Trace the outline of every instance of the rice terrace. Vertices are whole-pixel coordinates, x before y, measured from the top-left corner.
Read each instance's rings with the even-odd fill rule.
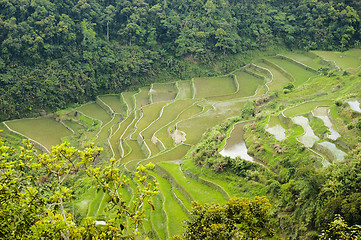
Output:
[[[40,151],[49,152],[53,146],[65,141],[76,147],[83,148],[93,142],[104,149],[100,158],[105,159],[114,158],[118,167],[126,174],[131,174],[139,164],[145,165],[150,162],[157,164],[150,175],[159,182],[160,193],[154,199],[154,211],[148,205],[144,206],[145,219],[140,232],[151,239],[166,239],[181,233],[183,229],[182,222],[189,217],[190,204],[194,199],[200,203],[225,203],[231,196],[248,197],[266,194],[268,190],[260,185],[262,177],[256,176],[250,177],[253,185],[246,190],[239,190],[246,179],[234,183],[232,174],[225,176],[216,173],[223,171],[223,164],[203,164],[202,156],[198,156],[198,146],[209,139],[216,142],[216,151],[209,154],[217,155],[228,145],[227,138],[234,144],[243,142],[246,147],[238,149],[237,161],[243,161],[240,157],[246,155],[248,161],[272,175],[284,176],[288,175],[275,169],[285,161],[271,157],[285,151],[285,143],[297,146],[301,154],[306,154],[316,168],[326,168],[333,162],[343,160],[345,155],[350,149],[350,143],[358,142],[361,137],[360,133],[356,133],[356,120],[361,114],[351,109],[350,105],[360,105],[360,81],[353,81],[356,75],[361,73],[361,49],[353,49],[345,52],[312,51],[306,52],[287,52],[254,60],[245,66],[224,76],[199,77],[188,80],[165,83],[155,83],[150,86],[145,86],[133,91],[98,96],[96,101],[36,118],[5,121],[5,134],[17,134],[30,139]],[[82,216],[92,217],[98,221],[107,221],[112,212],[106,211],[107,195],[102,191],[97,191],[92,188],[83,188],[72,204],[73,211]],[[130,182],[127,187],[121,190],[124,198],[130,205],[136,186],[135,182]],[[218,129],[227,126],[225,133],[220,134]],[[243,128],[233,132],[233,128],[237,129],[238,123]],[[191,159],[197,155],[198,163]],[[321,69],[329,69],[325,74]]]

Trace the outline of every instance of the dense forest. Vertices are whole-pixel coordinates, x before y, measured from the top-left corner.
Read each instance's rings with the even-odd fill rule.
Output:
[[[195,76],[225,73],[244,64],[250,51],[264,51],[275,46],[306,49],[344,50],[360,44],[360,23],[361,3],[356,0],[299,0],[295,1],[265,0],[250,1],[216,0],[179,1],[167,0],[101,0],[64,0],[60,1],[44,0],[25,1],[3,0],[0,3],[0,111],[2,120],[37,115],[40,110],[54,110],[87,101],[102,93],[117,92],[136,86],[146,85],[158,79],[185,79]],[[241,56],[233,61],[229,60],[231,56]]]

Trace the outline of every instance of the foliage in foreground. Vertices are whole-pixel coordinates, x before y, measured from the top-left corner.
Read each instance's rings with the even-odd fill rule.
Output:
[[[102,149],[92,146],[82,150],[78,150],[65,143],[53,148],[51,154],[45,154],[37,155],[31,143],[25,139],[24,146],[20,147],[20,151],[7,146],[0,139],[0,239],[112,239],[133,239],[139,232],[139,227],[144,217],[143,207],[145,203],[151,204],[150,198],[158,193],[157,183],[153,184],[148,183],[147,179],[148,175],[147,168],[153,168],[152,164],[138,167],[135,176],[138,186],[135,200],[128,206],[122,198],[119,189],[125,185],[129,179],[122,175],[119,169],[114,166],[115,161],[111,160],[110,166],[101,169],[91,166],[99,155]],[[116,215],[103,226],[98,226],[90,219],[85,219],[83,224],[76,224],[71,214],[66,211],[64,204],[72,200],[74,189],[83,183],[81,179],[75,184],[68,179],[72,176],[83,170],[87,173],[83,177],[91,177],[94,181],[94,185],[109,195],[108,207]]]
[[[191,216],[190,220],[186,220],[185,232],[183,233],[182,237],[177,236],[175,239],[188,239],[192,240],[207,239],[213,240],[222,239],[266,239],[272,237],[274,234],[274,230],[271,225],[270,204],[266,197],[258,197],[256,196],[254,200],[243,198],[232,198],[224,204],[206,204],[203,206],[194,201],[192,204]]]

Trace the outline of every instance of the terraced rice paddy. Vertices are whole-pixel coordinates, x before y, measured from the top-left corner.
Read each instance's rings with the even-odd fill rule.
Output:
[[[269,120],[265,128],[266,131],[273,135],[277,140],[281,141],[287,138],[285,133],[286,129],[285,124],[283,124],[280,120],[279,116],[271,116],[270,115]]]
[[[169,101],[175,99],[177,92],[176,83],[163,83],[161,84],[153,84],[151,89],[150,92],[151,98],[153,103],[165,101]]]
[[[104,96],[99,96],[99,99],[109,106],[113,112],[118,113],[122,113],[122,114],[126,113],[127,109],[127,107],[122,98],[120,95],[102,95]]]
[[[284,115],[287,117],[290,117],[302,115],[308,113],[312,111],[317,107],[322,106],[328,106],[332,104],[332,101],[328,100],[324,100],[326,101],[316,101],[306,102],[296,106],[288,109],[284,111]]]
[[[198,98],[204,98],[218,96],[222,96],[232,94],[236,92],[237,90],[237,86],[236,86],[234,78],[231,76],[227,76],[225,77],[217,77],[199,78],[195,78],[194,81],[195,93],[196,91],[195,97]]]
[[[306,65],[315,70],[317,70],[322,67],[324,67],[324,66],[321,62],[322,59],[320,57],[312,56],[314,54],[308,53],[302,53],[289,52],[281,54],[281,56],[284,56],[292,59],[296,61]]]
[[[62,143],[62,138],[73,133],[65,127],[60,123],[53,118],[38,118],[36,119],[27,119],[15,120],[6,122],[9,128],[24,135],[25,136],[30,138],[38,142],[43,145],[49,150],[51,150],[51,147]]]
[[[254,101],[264,94],[269,92],[282,94],[283,88],[292,82],[297,86],[303,84],[316,75],[315,70],[323,66],[321,59],[313,54],[317,54],[334,62],[344,68],[358,68],[359,63],[351,63],[351,59],[359,58],[361,51],[351,51],[344,53],[332,53],[316,52],[312,54],[284,53],[285,57],[269,57],[255,61],[253,65],[235,71],[226,76],[197,78],[189,80],[166,83],[156,83],[151,86],[143,87],[137,91],[99,96],[97,102],[88,103],[61,115],[62,122],[73,130],[84,146],[91,140],[104,147],[105,151],[110,151],[107,156],[115,158],[120,168],[131,172],[140,164],[153,162],[163,171],[151,174],[160,184],[161,194],[154,199],[156,211],[152,211],[148,206],[144,207],[146,218],[142,227],[144,233],[152,239],[166,239],[183,231],[178,223],[189,216],[186,209],[190,209],[190,201],[195,200],[201,203],[224,202],[228,195],[235,195],[228,181],[209,178],[204,180],[211,182],[207,185],[185,175],[178,163],[182,161],[192,145],[197,144],[207,130],[231,117],[240,116],[246,106],[262,111]],[[339,161],[343,160],[343,153],[336,144],[328,142],[315,135],[307,117],[313,116],[322,119],[318,124],[324,124],[332,134],[326,136],[333,141],[340,137],[327,113],[328,107],[335,101],[317,97],[313,100],[305,102],[300,96],[300,102],[288,102],[282,116],[270,116],[267,125],[265,120],[265,130],[274,136],[275,140],[296,139],[305,146],[316,151],[318,147],[330,150],[329,156]],[[6,122],[10,129],[35,140],[47,147],[61,143],[63,138],[74,134],[54,118],[39,118],[18,120]],[[81,213],[106,221],[110,214],[105,211],[107,196],[101,192],[90,190],[74,203]],[[243,124],[236,125],[222,153],[229,156],[226,152],[233,145],[242,144],[231,157],[239,156],[252,162],[252,156],[247,155],[247,149],[242,138]],[[136,187],[135,183],[130,183],[127,189],[120,190],[129,205]],[[348,102],[354,111],[361,111],[358,102]],[[284,108],[271,109],[272,114],[280,114]],[[337,60],[341,57],[347,61],[340,64]],[[218,189],[216,185],[223,186],[223,192]],[[76,116],[76,111],[83,113]],[[337,96],[338,92],[329,94]],[[309,69],[301,64],[309,65]]]
[[[231,158],[234,158],[239,157],[242,159],[249,161],[253,161],[253,157],[249,155],[248,156],[247,149],[245,142],[243,138],[243,130],[244,124],[236,124],[233,129],[230,138],[227,139],[227,142],[225,146],[219,153],[223,156],[227,156]]]
[[[310,71],[306,69],[300,65],[298,65],[284,59],[277,57],[270,57],[266,59],[275,64],[283,69],[293,77],[295,86],[298,86],[305,83],[306,82],[312,77],[318,75],[314,72]]]
[[[76,109],[80,112],[92,118],[99,120],[104,124],[111,120],[111,116],[100,106],[96,103],[88,103]]]
[[[360,67],[361,63],[360,57],[361,53],[360,49],[354,49],[344,52],[337,52],[317,51],[312,51],[312,52],[326,60],[335,63],[336,65],[337,66],[343,70],[349,70],[354,73],[358,72]]]

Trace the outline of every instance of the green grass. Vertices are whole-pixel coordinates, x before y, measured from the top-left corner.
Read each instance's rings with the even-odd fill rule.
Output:
[[[177,82],[179,90],[176,98],[178,100],[187,99],[191,99],[193,96],[194,89],[193,88],[193,84],[191,80],[186,80],[188,81],[179,81]]]
[[[284,115],[287,117],[292,117],[302,115],[310,112],[314,110],[316,107],[321,106],[328,106],[332,104],[334,102],[330,100],[324,100],[322,101],[316,101],[306,102],[298,105],[294,107],[288,109],[284,111]]]
[[[272,77],[272,82],[268,84],[269,87],[271,92],[274,91],[278,91],[280,90],[289,83],[290,83],[290,79],[289,79],[277,69],[270,65],[260,60],[254,62],[256,65],[267,69],[272,73],[273,79]]]
[[[236,183],[238,177],[234,173],[228,172],[224,174],[220,173],[217,173],[210,168],[201,168],[195,164],[192,158],[186,158],[182,163],[182,170],[184,171],[188,171],[192,172],[192,174],[196,175],[204,179],[220,186],[228,193],[230,197],[236,196],[238,197],[242,197],[239,192],[239,189]]]
[[[216,203],[224,203],[226,200],[222,195],[221,193],[214,189],[210,187],[200,183],[193,179],[188,177],[180,170],[180,166],[173,163],[163,162],[158,164],[161,166],[169,172],[179,184],[183,186],[195,200],[202,204],[215,202]]]
[[[111,120],[111,116],[101,107],[96,103],[92,102],[94,103],[89,103],[77,108],[77,110],[83,113],[88,116],[99,120],[103,122],[103,124],[104,124]]]
[[[102,95],[104,96],[99,96],[100,99],[110,107],[113,111],[113,112],[118,113],[122,113],[122,114],[126,113],[127,109],[127,108],[121,97],[122,96],[116,95]]]
[[[306,69],[290,61],[277,57],[269,57],[266,59],[284,69],[287,72],[293,77],[295,81],[293,84],[296,86],[303,84],[307,81],[313,76],[316,76],[317,74]]]
[[[191,203],[178,189],[174,187],[172,190],[178,199],[180,199],[186,208],[189,210],[191,209]]]
[[[136,102],[135,100],[135,105],[137,109],[141,107],[143,107],[149,104],[150,104],[150,98],[149,93],[150,87],[143,87],[141,88],[140,88],[138,93],[135,96]]]
[[[150,216],[153,229],[156,231],[160,239],[167,239],[168,232],[167,227],[167,222],[162,212],[164,207],[163,208],[163,203],[160,196],[158,195],[157,195],[153,197],[153,203],[155,208],[156,209],[152,211]],[[148,208],[150,207],[148,206],[147,206]]]
[[[50,150],[51,150],[51,147],[62,143],[61,139],[66,136],[72,135],[72,132],[65,127],[54,119],[52,118],[38,118],[36,119],[23,119],[10,121],[6,123],[11,129],[20,133],[30,138],[31,138],[40,143]]]
[[[175,99],[175,98],[177,94],[177,89],[175,85],[176,83],[172,82],[174,83],[154,83],[152,86],[151,93],[152,103],[154,103],[164,101],[169,101]]]
[[[236,88],[234,80],[232,76],[227,76],[223,77],[215,77],[195,78],[194,81],[195,88],[196,94],[196,98],[204,98],[218,96],[228,95],[233,94],[236,92],[237,88]]]
[[[129,111],[131,111],[135,109],[135,101],[134,94],[135,96],[136,92],[124,92],[122,93],[126,106],[127,104],[128,110]]]
[[[172,194],[172,187],[170,183],[166,180],[155,173],[151,173],[155,177],[159,184],[159,188],[164,197],[164,209],[168,216],[168,221],[169,233],[170,237],[179,234],[183,232],[183,228],[181,223],[186,219],[187,219],[188,215],[186,214],[182,208],[174,198]]]

